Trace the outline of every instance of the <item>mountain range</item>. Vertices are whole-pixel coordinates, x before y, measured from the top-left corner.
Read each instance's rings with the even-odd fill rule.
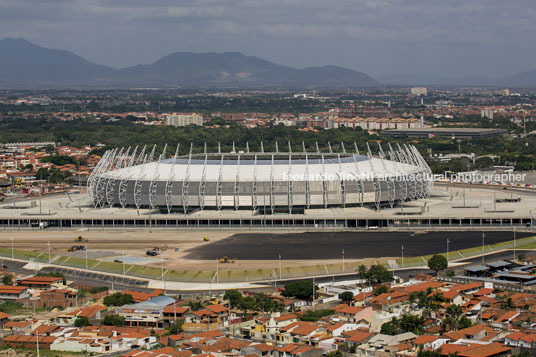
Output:
[[[60,87],[102,87],[107,88],[130,87],[174,87],[191,88],[214,87],[278,87],[297,88],[320,87],[363,87],[380,85],[377,81],[364,73],[336,66],[326,66],[298,69],[273,63],[259,58],[235,52],[217,53],[204,53],[176,52],[168,55],[151,64],[118,69],[96,64],[68,51],[49,49],[31,43],[23,39],[8,39],[0,40],[0,87],[8,88],[43,87],[49,88]]]
[[[22,39],[7,38],[0,41],[0,88],[138,88],[142,87],[171,88],[304,88],[334,88],[375,87],[383,85],[427,85],[431,86],[452,85],[536,87],[536,69],[508,76],[484,77],[446,77],[425,73],[380,75],[375,79],[364,73],[338,66],[323,66],[300,69],[277,64],[257,57],[247,56],[237,52],[213,53],[175,52],[163,57],[151,64],[140,65],[119,69],[93,63],[69,51],[45,48]]]

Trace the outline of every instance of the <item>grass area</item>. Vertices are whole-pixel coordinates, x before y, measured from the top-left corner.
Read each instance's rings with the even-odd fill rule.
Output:
[[[448,258],[450,261],[477,256],[483,253],[486,254],[502,250],[510,249],[514,249],[514,241],[512,240],[489,245],[485,245],[483,250],[481,246],[454,251],[450,251]],[[403,266],[401,257],[395,260],[399,267],[407,268],[425,265],[425,261],[423,259],[427,261],[433,256],[431,255],[426,255],[424,256],[420,256],[404,258]],[[515,240],[515,248],[520,250],[527,249],[536,249],[536,236],[533,236]],[[438,254],[447,257],[446,251]]]
[[[49,257],[48,254],[43,254],[43,252],[37,251],[30,251],[26,250],[14,249],[13,251],[9,248],[4,247],[0,247],[0,256],[11,258],[13,252],[13,257],[16,259],[28,260],[32,259],[39,262],[48,262]],[[55,256],[51,254],[51,258],[52,260]]]

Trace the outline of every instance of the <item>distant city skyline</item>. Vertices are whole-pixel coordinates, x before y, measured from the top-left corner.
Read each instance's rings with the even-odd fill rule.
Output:
[[[375,77],[384,74],[430,74],[461,77],[468,76],[500,77],[536,68],[535,62],[536,2],[525,0],[506,2],[497,0],[453,1],[339,0],[330,1],[310,0],[281,0],[268,3],[249,0],[217,0],[185,1],[159,0],[148,2],[139,0],[39,1],[0,0],[0,37],[21,37],[45,47],[69,50],[94,62],[118,68],[144,63],[150,63],[174,51],[211,52],[235,51],[299,68],[327,64],[338,65],[364,72]]]

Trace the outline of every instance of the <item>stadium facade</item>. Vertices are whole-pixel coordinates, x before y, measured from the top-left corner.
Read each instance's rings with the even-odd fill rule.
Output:
[[[158,209],[163,213],[180,212],[185,213],[201,210],[237,210],[241,209],[258,210],[266,214],[279,212],[298,213],[306,209],[355,206],[370,206],[376,209],[401,202],[423,198],[429,194],[432,183],[430,169],[416,148],[410,145],[397,146],[395,150],[390,144],[386,151],[380,144],[374,155],[368,145],[365,154],[360,154],[354,142],[354,153],[346,152],[342,143],[342,152],[321,152],[317,148],[316,152],[263,152],[239,152],[221,153],[192,153],[192,145],[188,155],[179,155],[179,145],[172,157],[166,157],[166,147],[159,156],[155,153],[156,146],[149,151],[146,147],[130,149],[115,149],[105,152],[88,180],[90,200],[95,207],[125,207]]]

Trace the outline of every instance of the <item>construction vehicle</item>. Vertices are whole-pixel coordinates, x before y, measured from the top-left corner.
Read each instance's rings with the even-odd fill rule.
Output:
[[[82,245],[74,245],[76,246],[72,246],[66,250],[69,252],[84,251],[86,250],[86,246]]]
[[[157,256],[161,254],[160,249],[158,247],[154,247],[154,248],[147,250],[146,253],[147,256]]]
[[[209,241],[209,237],[208,236],[204,236],[203,239],[203,241],[208,242]]]
[[[73,239],[75,240],[73,241],[78,242],[89,242],[89,239],[85,238],[81,237],[83,236],[79,236]]]
[[[219,263],[235,263],[236,259],[237,258],[230,258],[226,256],[223,257],[218,259]]]

